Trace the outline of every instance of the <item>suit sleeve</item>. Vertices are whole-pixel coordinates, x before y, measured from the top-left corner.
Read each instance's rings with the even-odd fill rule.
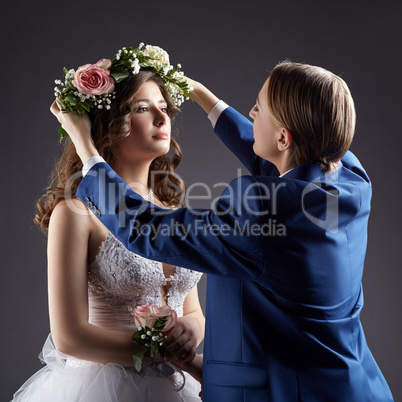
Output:
[[[233,152],[249,171],[253,175],[260,176],[279,176],[279,172],[273,164],[261,158],[254,153],[253,146],[254,142],[253,133],[253,125],[247,118],[239,113],[231,107],[224,110],[218,119],[215,128],[215,132],[225,145]]]
[[[162,209],[147,201],[137,194],[105,163],[97,163],[80,182],[76,195],[91,208],[101,221],[123,244],[129,250],[147,258],[172,264],[207,273],[242,279],[256,279],[261,272],[263,265],[264,236],[261,230],[262,218],[260,213],[262,209],[261,190],[257,181],[252,176],[244,176],[236,179],[226,188],[217,202],[214,210],[195,210],[184,208],[173,210]]]

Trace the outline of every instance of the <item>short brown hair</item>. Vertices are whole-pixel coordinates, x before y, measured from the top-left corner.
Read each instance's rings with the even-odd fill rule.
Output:
[[[268,82],[268,107],[276,124],[289,130],[293,137],[296,147],[292,162],[297,166],[306,163],[319,162],[325,172],[330,170],[332,165],[340,160],[348,150],[352,142],[355,130],[356,118],[354,103],[348,86],[340,77],[320,67],[286,61],[277,65],[271,72]]]

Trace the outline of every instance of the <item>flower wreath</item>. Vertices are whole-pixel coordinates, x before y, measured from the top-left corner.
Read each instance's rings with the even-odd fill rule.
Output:
[[[136,48],[124,47],[118,51],[113,60],[107,59],[101,59],[95,64],[87,64],[80,66],[77,70],[64,68],[64,83],[60,80],[54,80],[57,85],[54,89],[59,106],[62,112],[74,112],[81,114],[90,111],[93,107],[110,109],[110,105],[115,97],[115,84],[123,81],[131,74],[138,74],[141,68],[150,68],[164,83],[176,107],[180,106],[184,100],[190,98],[190,89],[184,78],[184,73],[179,70],[182,65],[178,64],[176,69],[170,64],[168,53],[159,47],[141,44]],[[68,134],[62,127],[58,130],[60,134],[60,141]]]

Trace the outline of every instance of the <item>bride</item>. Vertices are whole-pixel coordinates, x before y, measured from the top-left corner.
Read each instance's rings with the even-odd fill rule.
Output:
[[[37,204],[36,222],[48,235],[48,284],[50,325],[51,333],[45,343],[40,358],[46,365],[26,382],[15,394],[13,401],[119,402],[132,401],[199,401],[202,365],[195,350],[202,340],[204,332],[204,319],[198,298],[196,285],[202,275],[193,271],[146,259],[126,250],[94,215],[102,212],[89,204],[91,211],[74,196],[81,177],[82,165],[73,144],[67,139],[64,152],[58,163],[52,183]],[[78,98],[78,105],[94,101],[86,120],[92,129],[93,141],[103,157],[131,188],[159,207],[168,209],[178,207],[184,188],[184,183],[173,174],[181,158],[181,151],[175,140],[171,138],[171,121],[180,102],[180,88],[173,82],[166,82],[166,70],[158,68],[169,59],[161,48],[140,45],[134,52],[139,57],[131,63],[130,74],[114,79],[110,76],[112,61],[103,59],[95,65],[84,65],[75,72],[66,72],[66,89],[69,83],[79,89],[72,95]],[[166,345],[178,358],[177,365],[186,369],[192,376],[184,373],[167,361],[154,365],[146,358],[139,373],[133,368],[133,354],[145,349],[132,341],[132,335],[137,330],[132,312],[136,307],[148,304],[169,305],[178,315],[178,324],[167,334]],[[69,112],[68,98],[59,97],[59,103],[52,106]],[[122,49],[112,63],[122,59],[128,50]],[[91,86],[92,95],[85,95],[85,85],[87,90]],[[172,159],[167,156],[169,150],[173,155]],[[97,94],[94,85],[101,89]]]

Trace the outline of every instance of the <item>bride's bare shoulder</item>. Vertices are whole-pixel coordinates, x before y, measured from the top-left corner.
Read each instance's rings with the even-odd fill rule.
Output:
[[[86,206],[83,202],[78,199],[74,198],[74,199],[63,200],[56,205],[51,215],[50,220],[49,229],[55,225],[62,225],[67,228],[75,225],[86,226],[89,230],[93,225],[93,219],[96,219],[91,212]]]

